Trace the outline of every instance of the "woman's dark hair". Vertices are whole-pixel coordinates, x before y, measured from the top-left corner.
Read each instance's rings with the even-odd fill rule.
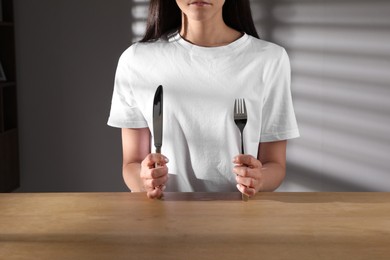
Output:
[[[181,26],[181,12],[175,0],[150,0],[149,13],[147,24],[145,36],[141,39],[141,42],[146,42],[156,40],[168,32],[177,29]],[[238,31],[243,32],[254,37],[259,38],[259,37],[254,24],[251,12],[249,0],[225,0],[225,3],[223,7],[223,18],[225,23],[230,27]]]

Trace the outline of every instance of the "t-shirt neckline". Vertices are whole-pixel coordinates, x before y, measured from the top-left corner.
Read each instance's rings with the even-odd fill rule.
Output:
[[[175,31],[169,38],[170,42],[174,42],[183,47],[189,51],[194,54],[203,55],[210,55],[214,56],[215,55],[219,56],[225,54],[231,54],[232,51],[235,51],[239,49],[239,47],[243,46],[245,42],[249,39],[249,35],[245,33],[239,38],[236,40],[226,45],[213,47],[205,47],[193,44],[194,43],[189,42],[182,37],[179,32],[180,31]]]

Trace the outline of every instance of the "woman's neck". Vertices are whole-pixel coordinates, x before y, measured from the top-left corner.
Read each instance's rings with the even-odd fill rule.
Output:
[[[183,13],[182,21],[182,25],[180,31],[180,35],[186,40],[196,45],[204,47],[215,47],[227,45],[233,42],[242,36],[242,33],[235,30],[227,26],[223,21],[192,21],[194,20],[189,21]]]

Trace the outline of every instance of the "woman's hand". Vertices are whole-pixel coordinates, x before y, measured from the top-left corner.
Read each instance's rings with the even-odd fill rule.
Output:
[[[233,159],[233,163],[235,164],[233,171],[236,175],[237,187],[240,192],[249,196],[249,197],[253,197],[256,193],[262,189],[263,183],[262,164],[259,160],[254,157],[250,155],[240,154]]]
[[[168,169],[166,165],[168,163],[168,159],[164,155],[160,154],[148,154],[141,164],[141,169],[140,176],[147,194],[148,198],[154,199],[156,198],[160,198],[163,196],[163,192],[165,188],[165,185],[168,179]],[[155,165],[159,165],[156,168]]]

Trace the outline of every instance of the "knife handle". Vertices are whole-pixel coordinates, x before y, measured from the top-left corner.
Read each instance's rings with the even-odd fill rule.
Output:
[[[156,145],[155,153],[157,154],[161,154],[161,147],[157,146]],[[154,168],[157,168],[159,166],[158,163],[155,163]]]
[[[165,185],[161,185],[155,188],[159,188],[162,192],[165,190]],[[161,154],[161,147],[156,147],[156,153]],[[156,162],[154,166],[154,168],[158,168],[156,167],[161,166]],[[163,200],[164,195],[162,194],[163,195],[159,198],[157,199],[162,200]]]

